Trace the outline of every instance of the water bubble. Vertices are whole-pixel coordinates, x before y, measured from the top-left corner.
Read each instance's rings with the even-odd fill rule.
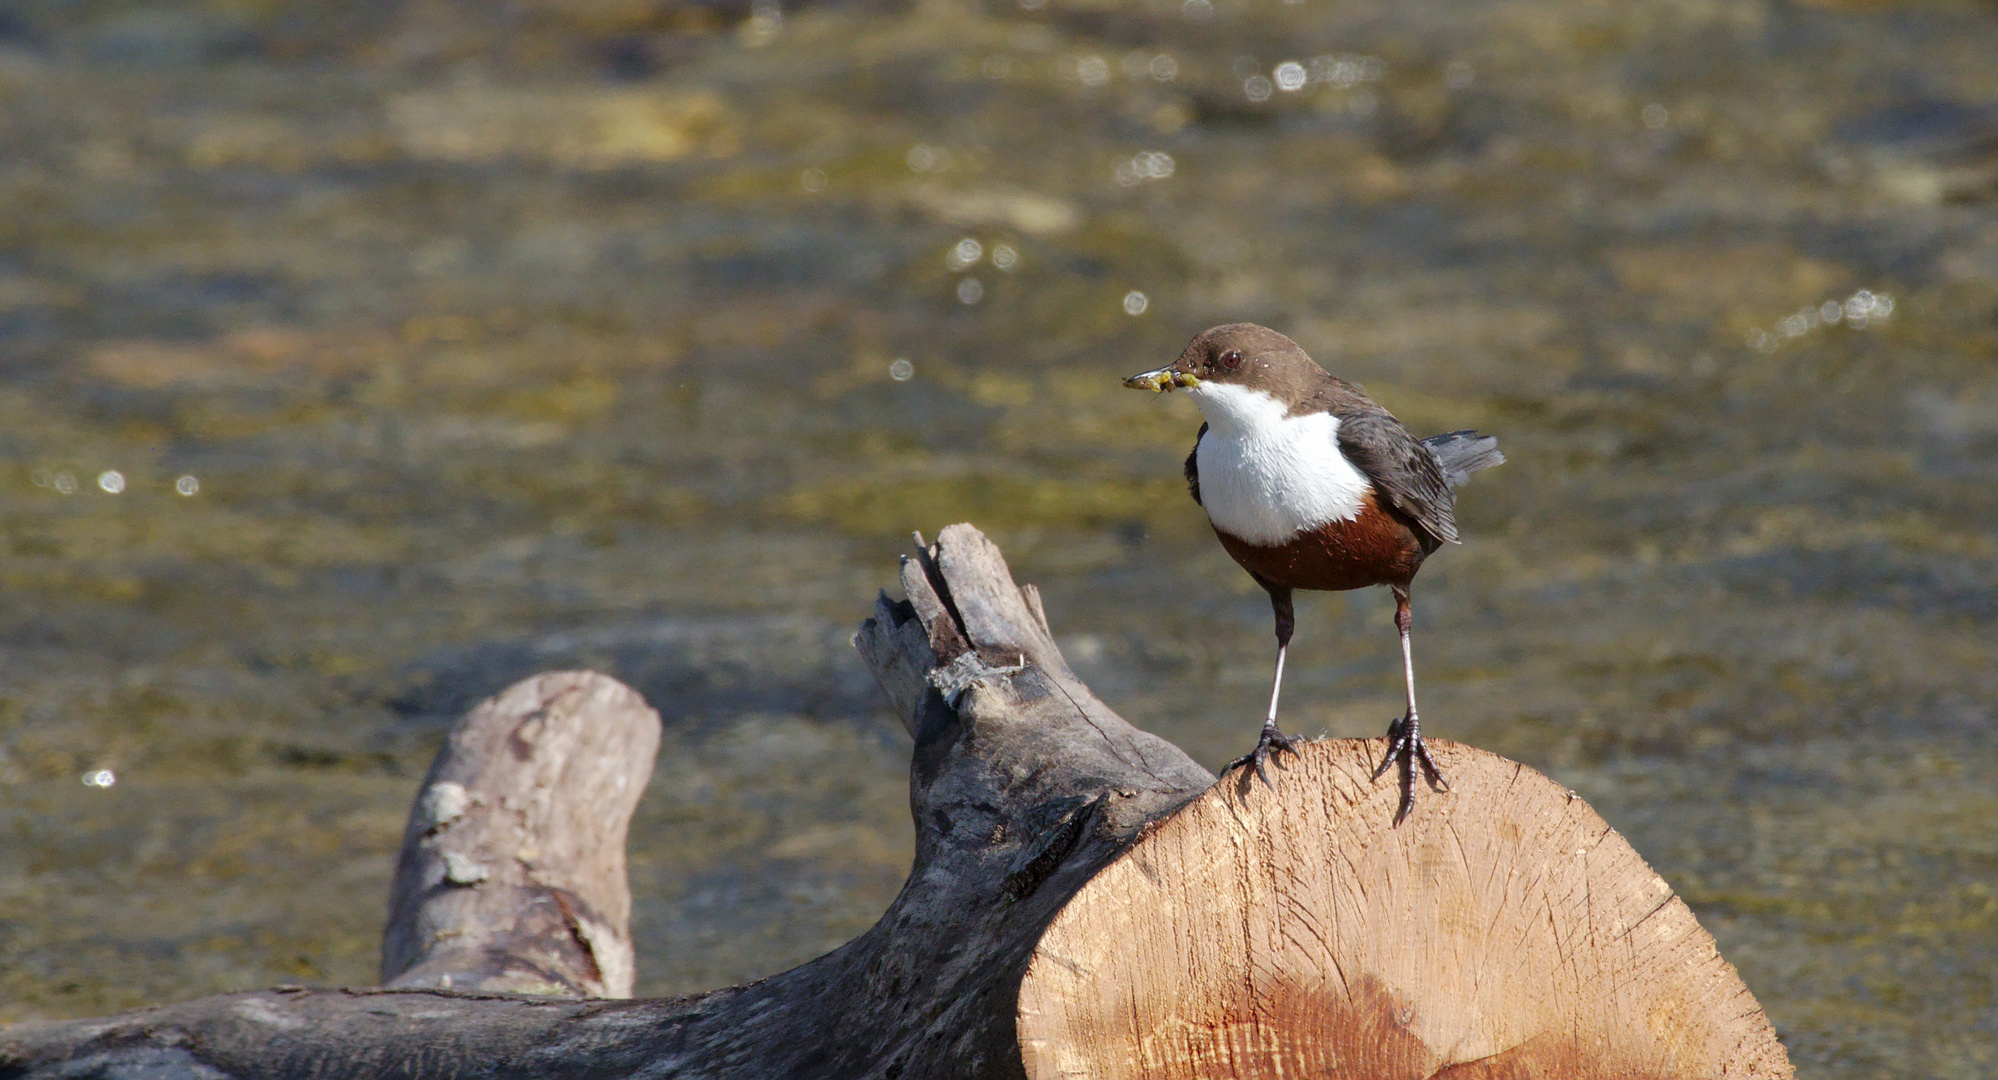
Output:
[[[1273,92],[1272,82],[1267,78],[1257,74],[1247,79],[1244,84],[1244,93],[1252,103],[1260,103],[1268,100]]]
[[[1783,319],[1779,325],[1779,329],[1785,337],[1793,338],[1800,336],[1810,328],[1810,320],[1808,316],[1800,314],[1794,314]]]
[[[1216,12],[1211,0],[1185,0],[1181,10],[1182,16],[1192,22],[1203,23],[1211,19]]]
[[[1467,88],[1473,84],[1475,77],[1475,72],[1472,66],[1467,61],[1458,60],[1449,62],[1445,69],[1445,81],[1447,86],[1453,89],[1462,89]]]
[[[960,281],[956,289],[956,295],[960,302],[966,305],[975,305],[982,300],[984,293],[984,285],[976,278],[966,278]]]
[[[1279,64],[1274,70],[1273,76],[1276,87],[1285,92],[1294,92],[1303,88],[1308,80],[1308,74],[1304,65],[1295,61],[1287,61]]]
[[[126,486],[126,479],[121,472],[114,470],[107,470],[99,474],[96,482],[100,489],[109,494],[118,494],[123,492]]]
[[[1654,102],[1645,106],[1641,113],[1641,119],[1646,128],[1653,130],[1661,130],[1667,126],[1670,119],[1668,109],[1662,104]]]
[[[38,487],[46,487],[50,485],[52,478],[52,474],[46,469],[39,468],[32,471],[31,476],[31,480],[34,485]]]
[[[81,779],[84,786],[99,788],[110,788],[116,783],[116,777],[111,769],[98,769],[84,773]]]
[[[1161,54],[1152,58],[1148,66],[1150,74],[1155,80],[1163,82],[1170,81],[1176,77],[1178,66],[1176,60],[1170,55]]]
[[[190,497],[196,495],[200,490],[200,483],[196,476],[190,475],[183,475],[175,481],[175,492],[184,497]]]
[[[1100,56],[1090,55],[1081,58],[1077,64],[1077,77],[1084,86],[1095,87],[1103,84],[1109,79],[1110,71],[1108,63]]]
[[[1829,325],[1838,323],[1842,317],[1843,313],[1842,305],[1836,300],[1827,300],[1819,308],[1818,316],[1820,322]]]
[[[1148,299],[1142,291],[1132,290],[1125,295],[1122,302],[1123,309],[1127,315],[1134,316],[1142,315],[1148,308]]]
[[[966,237],[953,246],[948,256],[949,265],[955,270],[962,270],[977,263],[983,257],[983,246],[975,239]]]
[[[828,185],[828,175],[824,170],[816,167],[811,167],[804,170],[801,177],[801,183],[805,191],[816,194],[825,191]]]
[[[914,373],[914,365],[908,360],[904,358],[897,358],[889,366],[889,373],[892,380],[899,382],[905,382],[912,378]]]
[[[1010,272],[1018,267],[1020,260],[1018,252],[1010,246],[1005,244],[995,245],[990,258],[995,268],[1003,272]]]
[[[986,57],[982,65],[982,70],[985,77],[989,79],[1000,80],[1006,79],[1010,76],[1011,68],[1010,58],[1002,55],[995,54]]]
[[[73,494],[77,489],[77,481],[75,476],[68,472],[60,472],[55,475],[52,482],[54,487],[60,494],[67,495]]]

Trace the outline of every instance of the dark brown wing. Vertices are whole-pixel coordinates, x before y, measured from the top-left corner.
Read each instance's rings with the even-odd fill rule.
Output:
[[[1413,521],[1426,554],[1446,542],[1457,542],[1457,532],[1454,522],[1454,497],[1437,456],[1407,431],[1390,413],[1362,397],[1358,402],[1342,402],[1343,408],[1333,410],[1340,421],[1337,434],[1340,451],[1371,480],[1385,503]]]
[[[1196,504],[1204,506],[1201,499],[1197,463],[1198,445],[1209,429],[1208,424],[1203,422],[1196,437],[1194,447],[1185,460],[1183,471],[1191,495]]]

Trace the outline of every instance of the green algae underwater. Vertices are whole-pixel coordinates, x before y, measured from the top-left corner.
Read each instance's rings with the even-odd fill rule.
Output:
[[[1977,1077],[1998,1062],[1998,110],[1998,10],[1983,2],[1412,3],[1246,0],[772,3],[22,0],[0,15],[0,1020],[88,1015],[269,983],[369,984],[401,820],[447,724],[478,698],[533,670],[587,664],[631,681],[663,712],[668,735],[631,837],[641,995],[689,992],[779,972],[858,934],[888,904],[908,866],[907,745],[847,641],[914,531],[974,521],[1035,584],[1075,668],[1122,714],[1217,766],[1253,741],[1269,676],[1267,602],[1215,543],[1177,476],[1199,420],[1190,403],[1121,389],[1213,322],[1272,324],[1425,433],[1474,426],[1499,435],[1510,460],[1460,493],[1463,544],[1432,559],[1416,592],[1417,658],[1429,731],[1519,758],[1586,796],[1684,896],[1766,1007],[1805,1077]],[[1390,599],[1368,592],[1302,596],[1284,703],[1288,730],[1374,736],[1401,709]]]

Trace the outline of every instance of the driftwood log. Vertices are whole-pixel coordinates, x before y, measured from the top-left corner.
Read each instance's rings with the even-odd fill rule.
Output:
[[[914,740],[910,793],[918,846],[908,883],[874,928],[829,955],[760,982],[669,1001],[609,1000],[630,987],[621,839],[657,740],[657,718],[628,690],[603,676],[563,672],[529,680],[480,707],[461,725],[419,794],[402,854],[384,947],[384,980],[410,989],[279,989],[225,995],[98,1020],[24,1023],[0,1031],[0,1077],[685,1077],[689,1078],[1148,1077],[1790,1077],[1792,1069],[1761,1010],[1683,903],[1589,807],[1534,771],[1468,746],[1431,742],[1452,783],[1394,828],[1394,785],[1368,779],[1380,740],[1314,742],[1267,787],[1236,771],[1220,782],[1170,744],[1131,727],[1091,694],[1062,660],[1033,586],[1016,587],[997,549],[970,526],[955,526],[903,565],[904,602],[883,597],[855,641]]]

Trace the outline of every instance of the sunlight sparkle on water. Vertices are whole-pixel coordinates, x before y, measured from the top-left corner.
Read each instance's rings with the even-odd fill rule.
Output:
[[[889,373],[892,380],[899,382],[905,382],[912,378],[914,373],[914,364],[905,358],[897,358],[889,366]]]
[[[1746,334],[1746,344],[1761,352],[1773,352],[1786,342],[1803,336],[1817,329],[1842,323],[1855,330],[1865,330],[1872,321],[1883,321],[1891,317],[1896,303],[1891,295],[1861,289],[1843,301],[1829,299],[1817,305],[1807,305],[1780,320],[1771,329],[1756,328]]]
[[[1003,272],[1011,272],[1019,266],[1020,260],[1019,253],[1009,245],[1001,243],[995,246],[992,252],[991,259],[993,266]]]
[[[1345,89],[1364,83],[1380,82],[1387,73],[1386,61],[1377,56],[1352,54],[1314,56],[1309,62],[1309,78],[1311,82],[1330,85],[1336,88]]]
[[[963,279],[957,286],[956,293],[958,300],[965,305],[974,305],[980,302],[984,295],[984,286],[976,277]]]
[[[1254,75],[1244,81],[1244,92],[1249,101],[1256,103],[1260,103],[1268,100],[1272,94],[1273,90],[1272,83],[1267,77],[1260,75]]]
[[[1128,315],[1135,316],[1142,315],[1148,308],[1148,299],[1142,291],[1133,290],[1128,292],[1123,299],[1123,309]]]
[[[1169,155],[1163,152],[1145,151],[1117,165],[1115,176],[1118,184],[1127,187],[1148,181],[1163,180],[1173,175],[1176,170],[1176,161]]]
[[[118,494],[124,492],[126,485],[126,480],[121,472],[114,470],[107,470],[99,474],[96,481],[99,488],[109,494]]]
[[[906,159],[909,168],[916,172],[943,172],[949,170],[953,163],[951,154],[947,149],[926,144],[917,144],[908,151]]]
[[[116,777],[111,769],[98,769],[87,772],[82,776],[81,781],[85,786],[99,788],[111,788],[116,782]]]
[[[756,0],[751,6],[751,16],[742,26],[739,32],[739,40],[746,47],[756,48],[768,45],[777,37],[782,28],[783,16],[780,4],[775,0]]]
[[[1294,92],[1303,88],[1307,83],[1309,76],[1303,64],[1295,61],[1286,61],[1278,65],[1273,71],[1273,80],[1277,88],[1285,92]]]
[[[198,493],[200,489],[200,482],[194,475],[183,475],[176,480],[175,489],[178,494],[185,497],[190,497]]]
[[[983,255],[983,248],[979,241],[966,236],[951,248],[947,256],[947,261],[953,270],[963,270],[979,262]]]

